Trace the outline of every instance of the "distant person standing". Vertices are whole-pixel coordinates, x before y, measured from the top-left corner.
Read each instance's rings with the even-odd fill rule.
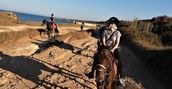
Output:
[[[81,27],[80,25],[81,31],[82,31],[84,27],[84,22],[82,22]]]

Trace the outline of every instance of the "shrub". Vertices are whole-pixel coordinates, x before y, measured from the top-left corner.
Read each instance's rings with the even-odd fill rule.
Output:
[[[157,48],[162,47],[161,38],[156,34],[154,34],[150,32],[144,31],[130,30],[123,30],[122,33],[123,31],[123,35],[126,37],[123,39],[129,40],[129,41],[134,43],[145,48]]]

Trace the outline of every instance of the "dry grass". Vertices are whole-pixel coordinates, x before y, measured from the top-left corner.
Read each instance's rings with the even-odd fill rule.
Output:
[[[141,21],[136,18],[137,19],[134,19],[130,26],[130,28],[132,28],[134,30],[145,31],[149,31],[147,32],[151,31],[153,27],[153,23],[152,23],[148,21]]]
[[[144,31],[130,30],[122,30],[122,32],[126,40],[130,40],[129,41],[134,43],[139,46],[144,47],[142,48],[154,49],[157,48],[155,49],[163,47],[161,40],[161,38],[157,35],[150,32]]]
[[[139,20],[136,18],[135,18],[129,27],[133,29],[131,30],[143,31],[151,33],[154,33],[159,35],[160,38],[161,36],[162,44],[163,42],[164,46],[168,46],[172,45],[172,29],[171,31],[172,27],[172,17],[164,16],[161,16],[157,17],[155,19],[155,17],[149,20]]]
[[[140,60],[142,60],[153,75],[155,77],[162,83],[164,84],[165,88],[170,89],[172,88],[171,84],[170,86],[172,80],[171,76],[172,74],[172,70],[170,69],[172,66],[172,59],[171,61],[172,55],[172,49],[171,49],[164,47],[164,43],[168,43],[171,44],[171,32],[165,32],[164,30],[163,34],[159,35],[152,33],[151,30],[153,28],[150,22],[148,21],[140,21],[137,19],[136,19],[131,23],[130,28],[131,29],[125,30],[121,30],[123,34],[123,38],[125,43],[130,43],[126,45],[132,46],[131,47],[131,48],[140,58]],[[171,26],[170,24],[169,26]]]

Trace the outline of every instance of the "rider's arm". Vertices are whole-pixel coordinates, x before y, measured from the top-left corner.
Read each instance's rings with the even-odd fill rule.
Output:
[[[102,37],[103,45],[106,46],[105,40],[105,36]]]
[[[106,46],[106,41],[105,34],[106,36],[106,31],[104,30],[102,34],[102,39],[101,37],[103,46]]]
[[[118,48],[120,41],[121,34],[118,34],[117,38],[115,39],[116,38],[113,39],[115,43],[115,44],[112,49],[111,51],[114,52],[114,50]]]

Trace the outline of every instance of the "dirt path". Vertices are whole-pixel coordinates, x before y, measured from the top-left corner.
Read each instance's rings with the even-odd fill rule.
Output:
[[[45,89],[49,88],[54,89],[96,89],[96,85],[94,80],[90,80],[84,75],[90,71],[93,60],[92,58],[97,47],[96,43],[96,39],[91,37],[89,33],[83,32],[79,33],[74,30],[65,30],[61,35],[63,42],[50,43],[46,38],[42,38],[38,36],[33,38],[29,38],[21,39],[11,44],[1,46],[0,49],[0,89],[29,89],[33,88],[38,89]],[[125,88],[118,88],[121,89],[142,89],[135,81],[140,82],[144,88],[149,89],[163,89],[151,76],[140,62],[138,61],[136,56],[126,46],[122,46],[121,52],[121,56],[124,61],[124,72],[127,77],[128,81]],[[70,34],[64,35],[64,34],[71,32]],[[61,32],[65,29],[60,29]]]
[[[1,47],[1,51],[0,56],[1,57],[0,64],[0,89],[26,89],[35,88],[37,89],[54,88],[69,89],[67,88],[74,89],[82,89],[84,88],[91,89],[95,88],[95,84],[94,81],[90,81],[84,74],[85,74],[85,72],[89,70],[89,65],[91,64],[91,60],[92,60],[89,56],[89,51],[85,51],[89,50],[87,46],[91,47],[93,43],[92,44],[91,38],[82,41],[85,41],[83,42],[78,42],[75,46],[68,43],[64,43],[57,45],[52,45],[48,44],[46,40],[39,37],[37,37],[33,39],[21,39],[14,43]],[[77,48],[85,49],[85,50],[81,52],[81,54],[76,53],[72,52],[74,51],[74,47]],[[32,57],[28,55],[32,54],[33,54]]]

